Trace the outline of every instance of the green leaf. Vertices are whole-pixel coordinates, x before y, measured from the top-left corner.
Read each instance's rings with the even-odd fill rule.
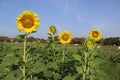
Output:
[[[53,72],[49,71],[44,71],[44,76],[47,77],[52,77]]]
[[[19,60],[17,57],[13,56],[6,56],[2,59],[2,62],[1,66],[9,66],[13,64],[18,64]]]
[[[103,62],[99,59],[94,59],[96,60],[90,61],[90,65],[93,67],[96,67],[100,65],[100,63],[101,63]]]
[[[83,72],[82,66],[76,66],[76,69],[78,73],[79,74]]]
[[[54,73],[53,76],[55,80],[59,80],[61,77],[61,75],[57,73]]]
[[[55,62],[50,62],[47,64],[47,68],[52,68],[56,70],[58,69],[57,63]]]
[[[46,67],[44,63],[42,62],[37,62],[31,66],[34,68],[32,68],[32,72],[39,73],[41,71],[47,70],[46,69]]]
[[[6,76],[10,71],[10,69],[6,67],[1,67],[0,65],[0,79],[4,78],[4,76]]]
[[[21,70],[18,69],[18,70],[11,71],[11,72],[7,74],[7,76],[3,79],[6,80],[20,80],[20,79],[22,76]]]
[[[81,56],[78,54],[73,54],[73,56],[75,59],[80,61],[81,60]]]
[[[73,77],[69,75],[67,76],[66,76],[62,79],[65,80],[75,80],[74,77]]]
[[[32,80],[30,78],[26,78],[26,80]]]
[[[34,77],[33,80],[38,80],[38,78],[36,77]]]

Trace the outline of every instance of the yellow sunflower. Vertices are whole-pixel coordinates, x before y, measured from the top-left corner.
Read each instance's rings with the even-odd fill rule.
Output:
[[[92,50],[95,46],[95,42],[91,39],[87,39],[85,42],[85,44],[88,49],[88,50]]]
[[[89,34],[89,37],[94,40],[97,41],[101,39],[102,33],[98,30],[91,30]]]
[[[65,31],[62,32],[58,37],[61,43],[63,44],[67,44],[71,42],[72,38],[72,36],[70,32],[65,30]]]
[[[25,10],[19,15],[20,16],[16,18],[16,24],[19,31],[24,31],[25,33],[29,33],[36,32],[36,30],[39,26],[40,22],[40,19],[37,14],[32,11],[29,10]]]
[[[54,26],[50,26],[48,30],[48,33],[53,35],[54,34],[56,33],[56,28]]]

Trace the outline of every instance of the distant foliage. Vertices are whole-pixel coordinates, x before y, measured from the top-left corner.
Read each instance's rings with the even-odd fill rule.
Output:
[[[109,45],[113,45],[120,46],[120,38],[118,37],[112,37],[108,38],[103,38],[99,41],[97,41],[98,44]],[[10,38],[5,36],[0,36],[0,42],[7,41],[5,42],[10,42],[11,40],[12,39],[13,39],[14,42],[18,41],[19,42],[23,42],[21,38],[20,40],[20,36],[22,35],[18,35],[17,37],[13,38]],[[83,38],[79,38],[77,37],[72,39],[71,44],[82,44],[84,42],[85,38],[81,37]],[[31,36],[27,38],[27,41],[30,42],[35,41],[39,41],[39,40],[45,43],[46,43],[49,38],[47,39],[35,38]],[[55,36],[55,40],[58,40],[57,36]],[[19,39],[18,40],[18,38],[19,38]]]

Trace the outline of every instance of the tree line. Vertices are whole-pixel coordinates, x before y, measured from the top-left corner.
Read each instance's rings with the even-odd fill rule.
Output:
[[[109,45],[114,46],[112,45],[120,46],[120,37],[110,37],[108,38],[103,38],[99,41],[96,43],[104,45]],[[3,41],[8,42],[23,42],[24,35],[18,35],[18,36],[14,38],[10,38],[5,36],[0,36],[0,42],[5,42]],[[76,37],[77,38],[73,38],[71,42],[71,44],[82,44],[84,42],[85,38],[83,36],[82,38]],[[39,41],[43,43],[46,43],[49,38],[47,39],[43,39],[31,37],[28,37],[27,40],[28,42]],[[55,40],[58,40],[56,35]]]

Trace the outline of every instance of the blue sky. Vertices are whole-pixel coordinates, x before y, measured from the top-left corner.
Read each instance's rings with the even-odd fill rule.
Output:
[[[15,20],[18,15],[24,10],[31,10],[35,12],[39,15],[41,21],[40,26],[37,31],[37,32],[30,35],[31,36],[37,37],[40,38],[47,38],[48,36],[47,34],[48,28],[51,24],[52,25],[56,26],[58,32],[57,34],[64,30],[68,30],[72,33],[73,37],[87,37],[88,34],[91,29],[98,29],[102,31],[103,35],[103,37],[120,37],[120,0],[0,0],[0,36],[5,36],[14,37],[20,34],[23,34],[23,32],[19,32],[16,26]]]

